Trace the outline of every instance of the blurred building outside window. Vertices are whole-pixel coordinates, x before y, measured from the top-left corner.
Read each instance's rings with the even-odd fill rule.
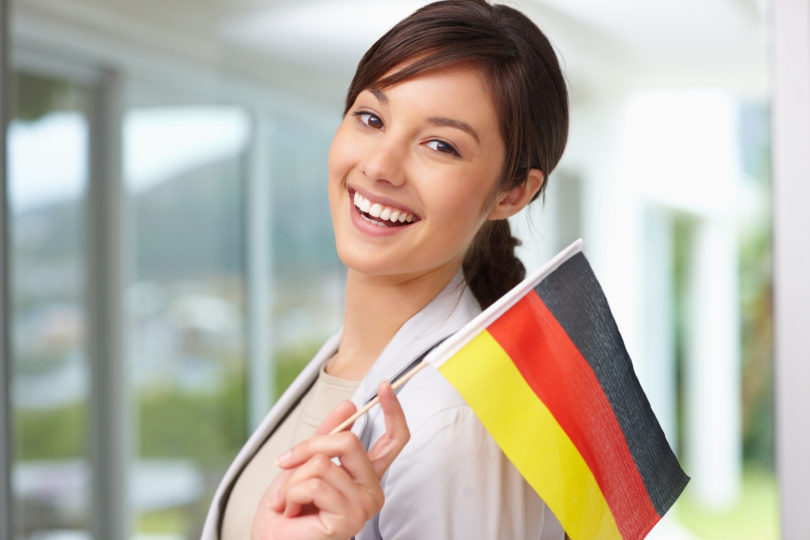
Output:
[[[248,117],[242,108],[223,106],[130,107],[124,117],[123,155],[130,221],[129,283],[126,292],[128,337],[128,384],[134,401],[131,439],[135,445],[130,475],[132,485],[131,506],[135,531],[189,535],[206,509],[212,483],[239,447],[245,432],[245,316],[243,207],[245,154],[250,135]]]
[[[87,316],[85,298],[86,248],[84,240],[86,189],[88,179],[89,133],[86,90],[66,81],[16,70],[13,75],[12,121],[8,129],[8,160],[11,237],[11,308],[13,370],[12,387],[14,455],[12,478],[16,531],[21,539],[60,530],[88,530],[91,488],[87,446],[89,378],[87,351]]]

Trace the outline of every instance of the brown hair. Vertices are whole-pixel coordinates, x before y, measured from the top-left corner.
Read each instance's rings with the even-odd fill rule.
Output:
[[[348,112],[360,92],[370,87],[385,88],[426,72],[459,64],[473,65],[482,71],[488,82],[500,123],[500,131],[506,147],[506,155],[498,190],[506,191],[526,181],[529,169],[537,168],[546,175],[538,194],[544,190],[551,172],[558,163],[566,144],[568,128],[568,99],[566,85],[554,51],[544,34],[523,13],[504,5],[491,5],[484,0],[444,0],[424,6],[397,24],[377,41],[363,56],[348,90],[344,114]],[[518,240],[513,237],[507,219],[486,222],[476,235],[465,257],[463,268],[466,279],[480,305],[485,308],[525,277],[525,269],[513,252]],[[404,67],[389,75],[384,75],[404,63]]]

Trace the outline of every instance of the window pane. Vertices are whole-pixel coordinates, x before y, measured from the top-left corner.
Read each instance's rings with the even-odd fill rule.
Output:
[[[84,215],[88,167],[88,123],[84,108],[86,91],[62,81],[17,72],[14,76],[12,119],[8,132],[11,239],[12,352],[13,358],[12,398],[15,448],[13,476],[16,538],[47,538],[72,531],[79,537],[89,536],[90,479],[87,452],[89,373],[86,338]]]
[[[275,301],[273,308],[273,324],[276,396],[283,392],[328,337],[337,330],[342,320],[344,267],[337,257],[326,191],[328,150],[332,131],[303,128],[292,121],[281,120],[274,138],[271,173],[272,204],[273,286]]]
[[[197,535],[216,483],[246,437],[245,355],[244,202],[245,153],[249,136],[248,116],[237,107],[196,106],[133,108],[126,114],[124,128],[124,158],[132,226],[131,281],[127,289],[129,369],[135,405],[132,509],[135,533],[185,538]]]

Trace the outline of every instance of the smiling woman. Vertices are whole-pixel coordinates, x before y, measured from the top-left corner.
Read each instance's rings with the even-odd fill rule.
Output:
[[[522,210],[543,190],[566,145],[568,119],[567,89],[550,43],[535,25],[515,9],[478,0],[431,3],[403,20],[375,43],[360,62],[348,92],[343,119],[333,139],[328,160],[328,193],[338,255],[347,268],[345,314],[342,328],[322,348],[271,411],[237,457],[219,487],[207,519],[203,538],[410,538],[562,538],[563,533],[552,513],[500,450],[459,394],[435,372],[422,371],[395,396],[387,382],[515,285],[524,275],[506,219]],[[327,434],[377,392],[383,411],[357,421],[350,432]]]

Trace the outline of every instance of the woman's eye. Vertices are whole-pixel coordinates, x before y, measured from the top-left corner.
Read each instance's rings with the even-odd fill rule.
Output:
[[[381,119],[377,116],[371,113],[362,111],[359,111],[352,114],[359,119],[362,123],[372,128],[376,129],[380,129],[383,127],[383,123]]]
[[[460,155],[456,149],[450,144],[444,141],[440,140],[432,140],[427,143],[428,147],[435,151],[442,153],[458,156]]]

